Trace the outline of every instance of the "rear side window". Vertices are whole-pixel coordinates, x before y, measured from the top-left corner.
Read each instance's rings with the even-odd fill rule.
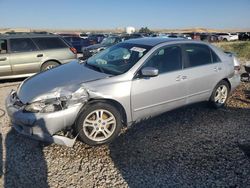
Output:
[[[1,39],[0,40],[0,54],[6,54],[7,52],[7,40]]]
[[[209,47],[205,45],[199,44],[185,44],[184,46],[184,50],[186,54],[187,58],[187,60],[184,67],[186,68],[190,67],[194,67],[203,65],[210,64],[214,61],[212,61],[211,51]]]
[[[8,40],[10,41],[10,48],[11,52],[29,52],[37,50],[37,48],[31,39],[27,38],[15,38],[17,39],[12,39]]]
[[[212,59],[213,63],[216,63],[221,62],[220,58],[218,56],[215,52],[211,50]]]
[[[59,38],[53,37],[49,38],[51,37],[45,37],[43,38],[34,38],[32,39],[37,45],[41,50],[54,49],[66,48],[67,47],[65,43]]]

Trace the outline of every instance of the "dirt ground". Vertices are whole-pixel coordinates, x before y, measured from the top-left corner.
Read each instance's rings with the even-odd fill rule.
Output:
[[[205,102],[178,109],[135,125],[124,132],[111,144],[98,147],[90,147],[78,141],[73,148],[69,148],[53,144],[47,146],[18,134],[12,130],[7,114],[0,118],[0,134],[1,173],[0,185],[4,187],[125,187],[250,187],[250,97],[250,83],[242,83],[229,99],[225,108],[218,110],[210,109]],[[4,101],[11,89],[15,89],[21,80],[0,82],[0,108],[4,109]]]

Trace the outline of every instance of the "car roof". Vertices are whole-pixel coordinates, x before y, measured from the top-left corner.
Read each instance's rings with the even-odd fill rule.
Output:
[[[169,38],[153,37],[146,37],[142,38],[130,39],[123,42],[127,43],[138,44],[142,45],[155,46],[159,44],[167,42],[182,41],[190,41],[189,39],[177,38]]]
[[[28,33],[30,34],[26,33],[22,34],[16,33],[18,34],[0,34],[0,38],[2,39],[6,39],[19,38],[33,38],[40,37],[38,38],[43,37],[60,37],[60,36],[52,34],[38,34]]]

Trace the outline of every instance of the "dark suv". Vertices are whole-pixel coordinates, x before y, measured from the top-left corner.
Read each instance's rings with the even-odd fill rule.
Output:
[[[23,33],[21,34],[15,33],[13,34],[6,34],[0,35],[0,79],[5,79],[21,77],[27,77],[38,72],[46,70],[52,68],[61,64],[67,63],[71,61],[76,59],[76,50],[65,42],[62,38],[56,35],[50,34]]]

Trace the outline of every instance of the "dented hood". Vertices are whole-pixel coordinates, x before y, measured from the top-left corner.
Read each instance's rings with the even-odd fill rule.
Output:
[[[39,96],[42,96],[54,92],[58,90],[62,90],[65,88],[71,88],[85,82],[101,79],[110,76],[104,73],[98,72],[87,67],[83,64],[79,64],[78,62],[72,62],[44,72],[35,75],[25,80],[20,86],[18,90],[17,94],[20,100],[24,103],[30,103],[39,100]]]

